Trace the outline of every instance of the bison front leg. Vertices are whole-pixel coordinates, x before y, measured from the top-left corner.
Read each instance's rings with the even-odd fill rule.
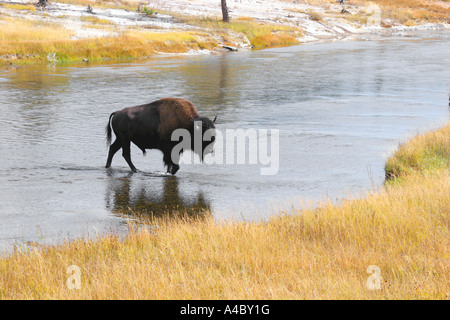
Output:
[[[177,164],[173,164],[171,168],[170,169],[170,173],[173,175],[177,174],[176,173],[180,168],[181,167]]]
[[[165,152],[164,150],[164,155],[163,160],[165,164],[166,167],[167,165],[167,172],[173,175],[177,174],[176,173],[180,168],[180,166],[173,161],[171,155],[171,151],[166,150]],[[177,160],[176,160],[177,162],[179,161]]]

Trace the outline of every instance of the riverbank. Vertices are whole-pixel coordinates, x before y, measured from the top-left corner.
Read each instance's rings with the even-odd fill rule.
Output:
[[[443,128],[417,137],[402,145],[386,164],[387,183],[376,192],[370,192],[358,198],[344,200],[339,204],[323,203],[315,209],[298,211],[294,214],[281,214],[265,222],[215,223],[209,215],[197,219],[177,217],[151,221],[144,225],[130,223],[128,235],[124,238],[113,234],[95,240],[79,239],[55,246],[21,249],[0,260],[0,299],[444,299],[448,298],[449,213],[450,123]]]
[[[112,2],[89,0],[64,0],[50,2],[45,8],[37,7],[32,0],[1,0],[0,5],[0,64],[49,64],[81,62],[123,61],[146,59],[156,54],[207,54],[255,48],[283,46],[315,41],[366,39],[383,36],[405,36],[424,31],[448,29],[450,20],[450,3],[443,1],[429,1],[409,0],[392,3],[380,0],[372,1],[347,1],[346,6],[333,1],[292,1],[270,0],[228,1],[231,23],[222,23],[220,4],[214,0],[178,0],[169,2],[157,0],[147,1],[124,0]]]

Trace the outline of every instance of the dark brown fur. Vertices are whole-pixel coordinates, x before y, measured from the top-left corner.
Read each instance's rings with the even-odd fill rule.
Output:
[[[199,118],[200,117],[195,108],[193,104],[189,101],[184,99],[176,98],[164,98],[157,101],[162,102],[158,105],[158,109],[160,117],[160,123],[158,129],[158,133],[163,137],[171,136],[173,131],[179,128],[190,129],[190,127],[195,118]]]
[[[171,151],[178,141],[171,141],[171,137],[174,130],[179,129],[187,129],[191,134],[191,138],[194,131],[194,121],[202,121],[202,133],[207,130],[215,127],[212,121],[204,117],[200,117],[192,103],[188,100],[177,98],[164,98],[145,105],[126,108],[111,114],[106,128],[107,132],[107,143],[111,144],[111,126],[117,138],[110,147],[107,161],[106,168],[110,167],[114,155],[121,147],[123,151],[123,156],[132,170],[137,171],[131,160],[130,153],[130,143],[132,142],[137,146],[145,153],[145,149],[158,149],[162,151],[164,156],[163,159],[169,173],[175,174],[179,168],[178,163],[178,159],[171,159]],[[202,152],[207,147],[202,145]]]

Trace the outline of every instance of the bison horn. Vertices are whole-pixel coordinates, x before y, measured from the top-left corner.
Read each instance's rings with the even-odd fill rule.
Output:
[[[216,115],[213,121],[213,123],[216,123],[217,115]]]

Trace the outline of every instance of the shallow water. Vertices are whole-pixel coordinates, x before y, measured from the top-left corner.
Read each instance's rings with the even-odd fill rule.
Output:
[[[209,208],[216,219],[264,219],[281,210],[288,212],[303,205],[326,199],[335,201],[379,187],[384,181],[384,164],[388,155],[402,142],[416,133],[436,128],[447,122],[449,116],[450,58],[449,33],[442,33],[429,37],[368,41],[359,41],[311,44],[285,48],[207,56],[168,56],[137,64],[24,67],[7,67],[0,70],[0,251],[11,250],[14,245],[23,246],[30,242],[53,243],[81,236],[95,236],[104,232],[126,230],[125,221],[136,213],[142,214],[169,215],[176,210],[197,214]],[[277,175],[260,176],[261,165],[183,165],[175,177],[165,175],[160,151],[150,151],[144,158],[138,148],[132,146],[132,158],[139,172],[132,175],[119,151],[115,156],[111,169],[104,169],[107,153],[104,130],[111,112],[130,106],[146,103],[167,96],[183,97],[192,101],[201,115],[212,117],[218,115],[218,130],[237,128],[248,129],[279,129],[280,166]]]

